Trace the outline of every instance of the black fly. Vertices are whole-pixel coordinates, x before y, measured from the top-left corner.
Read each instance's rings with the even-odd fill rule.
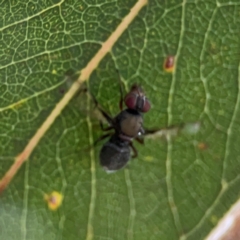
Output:
[[[100,163],[104,170],[108,172],[113,172],[118,170],[126,166],[131,157],[130,153],[132,148],[134,154],[131,158],[137,157],[138,153],[132,142],[135,138],[139,143],[143,143],[143,139],[139,137],[144,133],[143,122],[143,118],[142,113],[148,112],[151,106],[149,101],[146,97],[141,87],[135,84],[131,87],[130,91],[123,100],[122,87],[120,87],[121,95],[120,104],[119,104],[121,112],[113,118],[107,114],[104,110],[101,109],[96,99],[92,96],[95,103],[98,108],[109,124],[110,126],[104,129],[101,123],[102,130],[106,131],[110,130],[114,130],[114,133],[108,133],[100,137],[95,143],[108,137],[110,138],[103,146],[100,152]],[[122,110],[123,101],[127,107],[125,110]]]

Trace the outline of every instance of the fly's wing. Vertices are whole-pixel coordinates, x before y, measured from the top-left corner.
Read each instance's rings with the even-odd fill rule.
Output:
[[[145,131],[145,138],[154,139],[162,139],[167,140],[165,139],[176,137],[180,132],[189,135],[193,135],[198,133],[200,129],[201,125],[201,123],[199,122],[190,122],[186,123],[182,123],[177,125],[173,125],[165,128],[159,129],[144,129]]]
[[[110,142],[106,142],[108,143],[105,143],[101,150],[100,155],[100,163],[104,170],[108,172],[113,172],[118,170],[126,166],[126,165],[130,159],[130,149],[129,145],[122,146],[120,147],[114,143]]]

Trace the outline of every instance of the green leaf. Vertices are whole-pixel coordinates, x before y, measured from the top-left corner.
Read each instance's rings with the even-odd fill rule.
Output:
[[[131,161],[128,167],[113,174],[106,174],[99,165],[98,156],[102,143],[93,148],[88,147],[102,134],[90,100],[81,94],[70,102],[41,141],[29,159],[22,167],[0,198],[0,239],[8,240],[21,239],[38,240],[47,239],[143,240],[176,239],[187,240],[204,239],[222,216],[239,197],[239,177],[240,151],[238,139],[240,110],[239,77],[240,73],[239,60],[240,41],[239,37],[240,15],[240,6],[239,1],[212,0],[202,1],[171,0],[173,1],[150,1],[116,43],[111,51],[101,62],[90,78],[89,87],[100,103],[112,116],[118,113],[119,93],[118,69],[127,91],[134,82],[141,84],[152,103],[152,110],[144,115],[145,128],[162,128],[183,123],[201,122],[199,133],[192,135],[182,132],[175,138],[164,140],[146,138],[144,146],[134,143],[139,153],[138,158]],[[79,71],[85,67],[135,3],[134,1],[54,1],[37,2],[17,1],[2,1],[0,11],[1,18],[0,25],[0,147],[1,175],[2,177],[13,163],[16,156],[21,153],[28,142],[69,88],[69,82],[64,81],[64,73],[70,69]],[[44,196],[55,191],[63,195],[63,202],[56,211],[50,210]],[[164,72],[163,61],[170,55],[175,56],[175,71],[171,73]]]

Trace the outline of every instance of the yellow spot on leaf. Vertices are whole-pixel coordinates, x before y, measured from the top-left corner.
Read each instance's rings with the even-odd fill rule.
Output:
[[[144,161],[151,162],[153,162],[153,157],[151,156],[145,156],[144,159]]]
[[[217,46],[215,42],[212,42],[211,44],[211,48],[212,50],[216,50]]]
[[[174,70],[175,69],[174,66],[169,68],[164,68],[165,71],[169,73],[172,73]]]
[[[48,195],[49,194],[45,194],[44,197],[44,199],[47,203],[50,210],[54,211],[58,209],[61,205],[63,200],[63,195],[60,193],[56,191],[53,191],[53,192]]]
[[[210,219],[211,223],[215,225],[217,224],[219,219],[218,218],[216,215],[212,215]]]
[[[218,113],[218,115],[224,116],[225,113],[224,110],[219,110]]]
[[[20,108],[23,104],[24,102],[25,104],[26,100],[21,100],[11,105],[10,108],[15,109],[16,109]]]
[[[208,147],[208,145],[204,142],[199,142],[197,146],[199,150],[206,150]]]
[[[54,70],[52,70],[52,74],[57,74],[57,72],[54,68]]]
[[[172,73],[174,71],[175,67],[175,60],[174,56],[169,56],[167,57],[166,57],[164,61],[163,68],[165,71],[165,72]]]

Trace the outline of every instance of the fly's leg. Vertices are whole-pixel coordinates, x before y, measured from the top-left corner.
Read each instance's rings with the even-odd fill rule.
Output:
[[[136,158],[138,155],[138,151],[137,150],[132,143],[131,141],[129,144],[131,148],[132,149],[134,154],[133,153],[132,158]]]
[[[114,128],[115,127],[111,126],[104,128],[102,121],[100,121],[100,126],[102,131],[108,131],[114,129]]]
[[[144,138],[140,138],[138,137],[134,139],[136,140],[136,141],[141,144],[144,144]]]
[[[91,96],[93,100],[95,105],[102,114],[107,121],[112,127],[113,124],[113,120],[111,116],[103,110],[101,109],[100,105],[97,100],[94,96],[94,95],[89,92],[89,93]]]
[[[145,129],[145,131],[144,135],[148,135],[153,134],[160,131],[161,130],[163,129]]]
[[[105,134],[101,136],[96,140],[95,140],[93,145],[96,146],[98,142],[99,142],[103,140],[112,135],[112,133],[109,133]]]

